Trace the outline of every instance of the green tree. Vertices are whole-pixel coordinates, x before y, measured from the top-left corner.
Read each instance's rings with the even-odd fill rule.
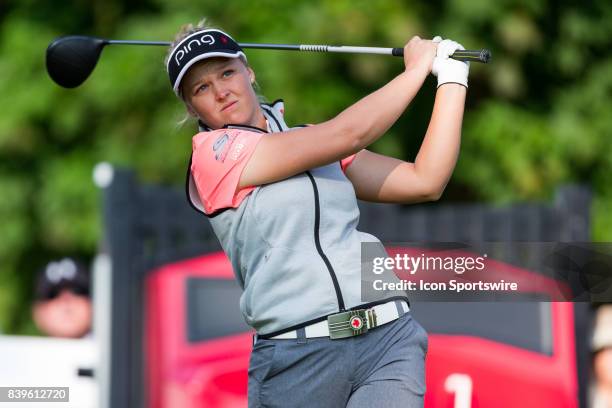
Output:
[[[0,77],[0,218],[4,227],[0,241],[0,331],[34,333],[29,314],[34,271],[51,258],[69,254],[89,259],[95,253],[100,234],[99,196],[91,181],[92,166],[100,160],[134,168],[145,181],[182,185],[194,125],[177,126],[185,110],[171,92],[163,64],[164,48],[107,46],[95,71],[83,86],[69,91],[52,83],[44,69],[44,49],[58,35],[81,34],[112,38],[171,39],[182,24],[207,17],[241,41],[386,46],[401,46],[414,34],[426,38],[438,34],[458,40],[468,48],[491,48],[494,59],[488,67],[472,63],[461,154],[457,168],[444,196],[444,201],[473,200],[497,203],[524,200],[549,200],[556,186],[572,181],[590,185],[595,193],[593,240],[612,240],[612,116],[612,60],[609,53],[612,27],[612,3],[598,0],[579,6],[572,2],[455,0],[427,2],[376,2],[339,0],[286,2],[121,0],[58,3],[53,1],[13,0],[0,4]],[[285,98],[289,124],[314,123],[330,118],[357,99],[378,88],[403,69],[402,59],[378,56],[314,54],[252,50],[247,53],[266,98]],[[430,80],[398,123],[371,148],[377,151],[412,161],[428,124],[436,83]]]

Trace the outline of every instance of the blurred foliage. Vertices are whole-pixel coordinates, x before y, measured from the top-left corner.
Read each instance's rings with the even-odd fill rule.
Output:
[[[3,222],[0,243],[0,331],[35,333],[29,316],[34,272],[48,260],[65,254],[92,258],[101,234],[99,195],[90,178],[94,164],[102,160],[135,168],[142,180],[182,185],[194,125],[177,126],[185,111],[171,91],[163,65],[165,48],[107,46],[93,75],[79,89],[62,89],[49,80],[44,67],[44,51],[51,40],[59,35],[80,34],[123,39],[171,40],[182,24],[208,17],[213,24],[233,34],[239,41],[386,46],[401,46],[414,34],[428,39],[437,34],[458,40],[468,48],[491,48],[494,58],[491,66],[472,64],[460,161],[442,200],[476,200],[497,203],[527,200],[550,200],[559,184],[574,182],[589,185],[595,193],[592,239],[612,242],[612,56],[612,3],[606,0],[584,2],[529,0],[471,0],[376,2],[360,0],[290,1],[105,0],[83,1],[6,0],[0,4],[0,218]],[[289,124],[313,123],[328,119],[359,98],[378,88],[403,69],[402,59],[378,56],[332,55],[249,50],[249,60],[267,99],[284,98]],[[431,78],[396,126],[372,147],[376,151],[413,161],[426,129],[435,92],[435,82]]]

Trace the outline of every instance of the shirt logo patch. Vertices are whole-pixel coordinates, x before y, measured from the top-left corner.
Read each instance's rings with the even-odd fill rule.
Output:
[[[218,138],[213,145],[213,150],[215,154],[215,160],[222,162],[224,162],[228,153],[230,147],[236,136],[234,135],[229,135],[225,133]]]

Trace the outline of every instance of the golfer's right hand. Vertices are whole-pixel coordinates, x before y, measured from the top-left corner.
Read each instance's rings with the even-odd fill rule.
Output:
[[[404,47],[404,56],[405,70],[408,71],[416,69],[422,69],[426,70],[426,74],[430,74],[432,67],[434,58],[436,57],[437,44],[431,40],[424,40],[417,36],[413,36]]]

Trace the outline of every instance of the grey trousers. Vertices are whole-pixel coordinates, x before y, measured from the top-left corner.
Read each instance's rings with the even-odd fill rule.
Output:
[[[423,407],[425,388],[425,359],[428,345],[427,334],[420,324],[408,313],[394,321],[373,329],[364,335],[332,341],[328,338],[268,339],[258,339],[253,347],[248,374],[248,408],[265,407],[307,407],[311,408],[362,407]]]

